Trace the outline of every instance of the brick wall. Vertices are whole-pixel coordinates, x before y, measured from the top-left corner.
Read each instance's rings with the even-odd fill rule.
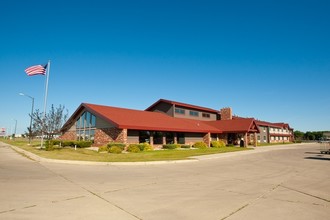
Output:
[[[224,108],[220,110],[221,120],[231,120],[232,118],[232,109],[229,107],[225,107],[227,108]]]
[[[112,128],[108,128],[96,129],[95,134],[94,140],[94,144],[95,146],[99,146],[104,145],[110,142],[114,142],[127,143],[127,129],[119,129],[114,127]]]
[[[60,140],[76,140],[76,132],[74,131],[68,131],[66,132],[59,137]]]

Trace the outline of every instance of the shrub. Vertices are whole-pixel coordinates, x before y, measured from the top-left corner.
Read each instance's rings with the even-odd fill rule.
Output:
[[[127,150],[128,152],[137,153],[141,151],[138,145],[136,144],[130,144],[127,148]]]
[[[181,148],[184,148],[187,149],[192,147],[189,145],[181,145]]]
[[[63,141],[62,144],[63,147],[68,146],[74,146],[74,141]]]
[[[75,145],[80,148],[86,148],[91,147],[92,143],[91,141],[75,141],[74,144]]]
[[[194,149],[195,148],[204,149],[208,147],[204,142],[197,142],[193,144]]]
[[[98,152],[104,152],[108,151],[108,148],[105,144],[105,146],[100,146],[98,150]]]
[[[234,144],[228,144],[225,146],[230,147],[234,147]]]
[[[180,148],[180,145],[178,144],[165,144],[164,146],[163,144],[163,149],[173,149]]]
[[[140,149],[142,151],[152,151],[153,149],[153,147],[148,143],[142,143],[137,145]]]
[[[121,148],[121,150],[124,150],[126,145],[122,143],[110,142],[112,143],[108,143],[107,146],[109,149],[114,146]]]
[[[53,151],[54,149],[53,141],[51,140],[47,140],[45,143],[45,150],[48,151]]]
[[[54,146],[55,145],[60,145],[61,144],[61,140],[52,140]]]
[[[120,147],[116,146],[113,146],[109,148],[108,152],[111,153],[118,154],[122,153],[122,149]]]
[[[224,147],[227,145],[222,141],[212,141],[211,143],[211,147],[218,148]]]

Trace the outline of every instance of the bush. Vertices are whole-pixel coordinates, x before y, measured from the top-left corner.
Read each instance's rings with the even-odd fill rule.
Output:
[[[108,143],[107,146],[109,149],[114,146],[121,148],[121,150],[124,150],[126,146],[126,145],[122,143],[110,142],[112,143]]]
[[[142,143],[137,145],[140,149],[142,151],[152,151],[153,149],[153,147],[148,143]]]
[[[173,149],[180,148],[180,145],[178,144],[165,144],[164,146],[163,144],[163,149]]]
[[[108,148],[105,144],[105,146],[100,146],[98,150],[98,152],[104,152],[108,151]]]
[[[111,153],[118,154],[122,153],[122,149],[120,147],[116,146],[113,146],[109,148],[108,152]]]
[[[193,144],[193,147],[196,148],[200,149],[204,149],[208,147],[204,142],[197,142]]]
[[[53,141],[51,140],[47,140],[45,143],[45,150],[48,151],[53,151],[54,149]]]
[[[181,148],[184,148],[187,149],[192,147],[189,145],[181,145]]]
[[[63,147],[70,146],[74,146],[74,141],[63,141],[62,144]]]
[[[127,148],[127,150],[128,152],[137,153],[141,151],[138,145],[136,144],[130,144]]]
[[[230,147],[234,147],[234,144],[228,144],[225,146]]]
[[[86,148],[91,147],[92,143],[91,141],[75,141],[74,144],[75,145],[80,148]]]
[[[218,148],[224,147],[227,145],[222,141],[212,141],[211,143],[211,147]]]
[[[61,144],[61,140],[52,140],[54,146],[55,145],[60,145]]]

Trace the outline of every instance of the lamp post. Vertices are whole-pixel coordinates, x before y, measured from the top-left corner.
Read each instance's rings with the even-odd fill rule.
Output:
[[[15,122],[14,132],[13,137],[15,140],[16,135],[17,121],[16,119],[13,119]]]
[[[28,95],[23,93],[19,93],[19,95],[29,97],[32,101],[32,106],[30,118],[30,122],[29,133],[29,143],[31,144],[32,128],[32,119],[34,118],[32,118],[34,107],[34,97],[32,97]]]

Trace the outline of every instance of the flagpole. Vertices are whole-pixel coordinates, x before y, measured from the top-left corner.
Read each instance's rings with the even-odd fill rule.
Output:
[[[48,94],[48,84],[50,72],[50,61],[49,59],[47,66],[46,80],[45,84],[45,88],[44,103],[43,119],[42,130],[41,145],[41,149],[43,148],[44,136],[44,124],[46,117],[47,98]]]

